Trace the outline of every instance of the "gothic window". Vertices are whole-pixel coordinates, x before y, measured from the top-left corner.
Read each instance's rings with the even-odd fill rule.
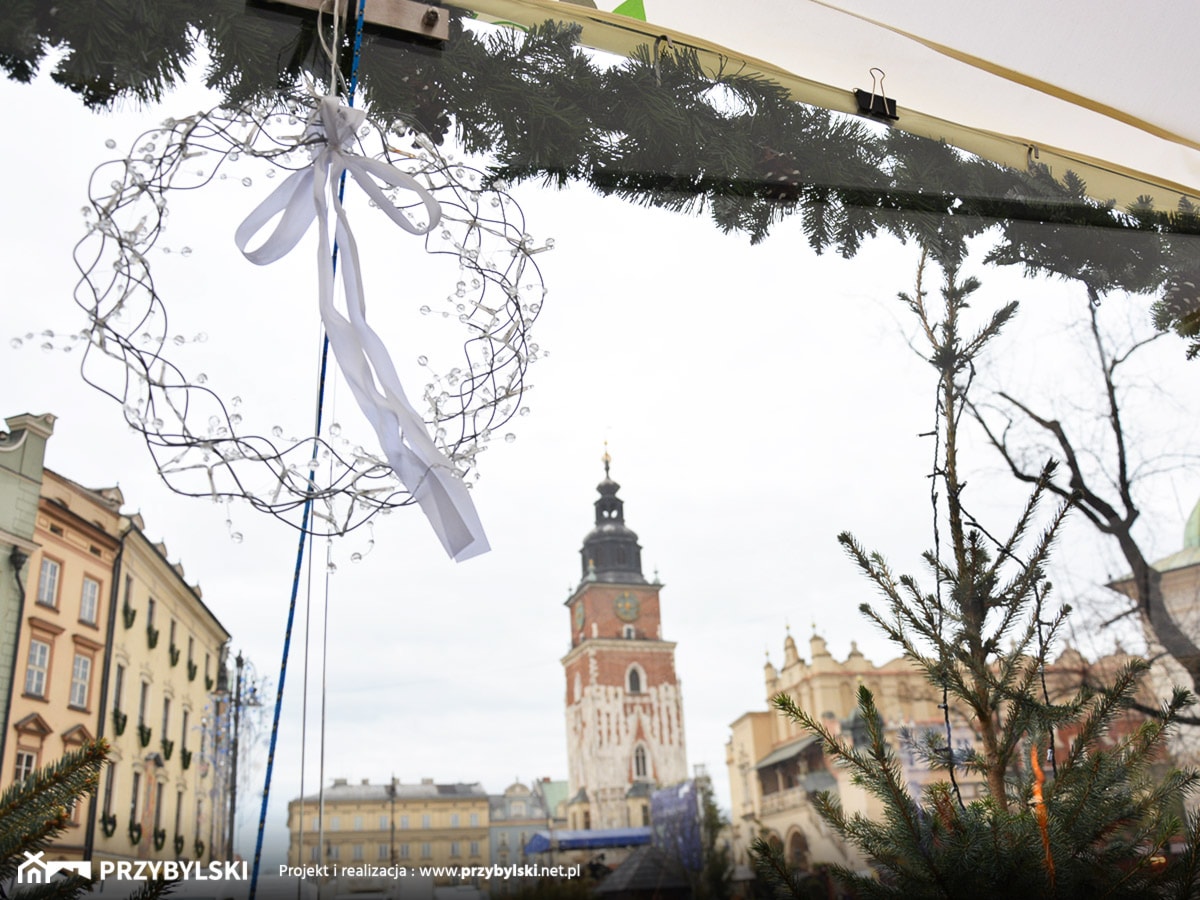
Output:
[[[627,684],[628,692],[636,694],[642,692],[644,683],[644,676],[639,667],[635,664],[630,667],[627,674]]]
[[[648,768],[645,747],[639,744],[635,750],[634,757],[634,773],[636,778],[646,778]]]

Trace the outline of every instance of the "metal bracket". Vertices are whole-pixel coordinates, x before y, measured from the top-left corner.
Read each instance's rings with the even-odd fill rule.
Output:
[[[432,39],[446,41],[449,37],[449,22],[448,11],[441,7],[411,0],[368,0],[364,13],[364,22]],[[266,0],[269,4],[295,7],[315,12],[328,5],[329,0]],[[333,0],[333,2],[345,2],[345,0]]]

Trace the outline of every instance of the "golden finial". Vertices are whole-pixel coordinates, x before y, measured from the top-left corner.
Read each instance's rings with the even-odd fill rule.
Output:
[[[611,457],[608,451],[608,443],[605,439],[604,446],[605,450],[602,459],[604,466],[606,480],[609,476],[609,473],[611,461]]]

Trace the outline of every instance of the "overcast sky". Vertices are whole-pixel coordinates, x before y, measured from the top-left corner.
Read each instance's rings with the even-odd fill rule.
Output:
[[[909,346],[917,330],[894,297],[913,284],[917,251],[888,239],[871,242],[853,261],[811,253],[796,222],[784,223],[760,246],[718,233],[708,220],[635,208],[574,189],[553,193],[525,185],[516,191],[535,238],[554,237],[557,248],[538,257],[550,292],[533,338],[550,354],[530,369],[529,416],[514,421],[515,442],[495,441],[482,456],[474,497],[494,550],[465,564],[448,561],[419,511],[405,508],[330,546],[325,777],[478,782],[497,793],[514,779],[566,778],[562,656],[570,645],[565,599],[580,577],[578,547],[590,527],[605,440],[647,571],[663,579],[663,637],[677,642],[690,764],[706,764],[728,804],[724,748],[730,721],[764,705],[763,651],[780,663],[786,623],[801,640],[816,626],[840,659],[853,639],[878,664],[895,655],[856,612],[873,594],[838,549],[834,536],[844,528],[909,572],[931,540],[928,489],[933,372]],[[163,540],[260,674],[276,682],[296,548],[295,531],[249,508],[176,497],[162,485],[139,438],[125,427],[119,406],[84,384],[65,335],[87,326],[71,298],[78,275],[71,259],[90,171],[150,126],[215,102],[198,91],[180,92],[158,107],[95,116],[46,78],[32,86],[0,83],[10,121],[32,124],[5,143],[7,197],[0,240],[7,278],[0,327],[0,415],[51,412],[59,417],[47,454],[47,466],[90,487],[120,484],[129,509],[142,512],[150,538]],[[272,183],[255,175],[252,187],[221,183],[171,201],[171,224],[152,260],[174,333],[208,333],[208,342],[179,350],[180,367],[242,403],[247,421],[301,435],[311,422],[318,332],[312,242],[263,271],[241,261],[232,232]],[[1084,317],[1084,298],[1070,286],[981,269],[980,311],[1020,298],[1024,309],[979,377],[981,391],[1003,382],[1067,416],[1090,403],[1084,354],[1071,327]],[[415,358],[446,339],[412,311],[451,292],[457,273],[362,205],[352,211],[361,246],[369,318],[384,334],[403,374],[416,373]],[[1196,365],[1183,365],[1183,344],[1171,337],[1152,347],[1129,401],[1130,419],[1154,460],[1196,449]],[[282,846],[284,804],[299,793],[305,642],[318,672],[325,541],[319,541],[313,629],[306,640],[302,608],[293,644],[271,805],[271,845]],[[1179,549],[1184,519],[1200,493],[1195,466],[1171,468],[1153,484],[1143,525],[1152,558]],[[1114,554],[1076,525],[1063,543],[1056,580],[1072,600],[1100,597],[1099,584],[1122,569]],[[985,450],[968,458],[971,497],[999,532],[1023,496]],[[327,417],[354,443],[374,441],[344,385],[334,388]],[[316,790],[321,679],[310,675],[305,790]],[[1145,321],[1146,300],[1113,297],[1102,312],[1112,328]],[[243,797],[239,847],[251,851],[258,801]]]

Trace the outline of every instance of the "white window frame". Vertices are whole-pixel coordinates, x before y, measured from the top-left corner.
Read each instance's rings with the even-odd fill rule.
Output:
[[[79,709],[87,709],[90,692],[90,683],[92,664],[92,658],[88,655],[76,652],[73,659],[69,701],[70,706]]]
[[[31,775],[37,768],[37,754],[32,751],[19,749],[16,751],[15,770],[15,783],[19,784]]]
[[[43,556],[40,565],[38,586],[36,600],[38,604],[56,609],[58,605],[58,587],[61,571],[61,564],[57,561]]]
[[[100,582],[88,576],[84,576],[82,585],[79,618],[81,622],[91,625],[97,625],[100,590]]]
[[[37,638],[31,638],[29,648],[24,690],[25,695],[43,698],[47,697],[51,647],[51,643]]]

